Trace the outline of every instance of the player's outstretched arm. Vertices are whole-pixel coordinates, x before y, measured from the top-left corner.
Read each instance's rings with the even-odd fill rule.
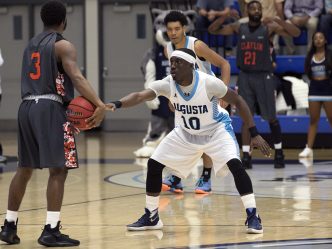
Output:
[[[124,97],[119,100],[110,102],[111,103],[106,104],[107,110],[115,111],[117,109],[123,107],[121,108],[126,108],[134,106],[144,102],[152,100],[157,97],[156,93],[152,90],[151,89],[147,89],[140,92],[135,92],[131,93]]]
[[[234,104],[239,112],[239,114],[243,121],[246,127],[249,127],[249,131],[251,136],[251,145],[253,148],[257,148],[261,150],[261,151],[265,156],[270,157],[271,155],[271,149],[267,142],[259,135],[254,122],[253,117],[248,106],[241,96],[239,96],[236,92],[231,89],[228,88],[228,90],[226,94],[222,99],[229,103]]]
[[[57,60],[62,62],[63,67],[65,71],[70,78],[75,88],[81,95],[93,103],[96,107],[96,109],[91,117],[87,119],[87,123],[90,128],[96,127],[100,125],[100,124],[104,118],[106,110],[106,106],[97,95],[92,87],[82,74],[78,67],[77,62],[77,53],[75,47],[69,42],[65,40],[61,40],[55,44],[55,51],[57,58]]]

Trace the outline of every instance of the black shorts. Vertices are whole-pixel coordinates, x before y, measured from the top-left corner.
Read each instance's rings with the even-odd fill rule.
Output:
[[[265,120],[271,120],[276,118],[276,107],[275,96],[276,82],[275,77],[273,74],[266,72],[255,72],[249,73],[241,71],[240,70],[238,78],[238,92],[241,97],[245,100],[250,109],[252,113],[256,113],[260,115]]]
[[[18,115],[18,147],[19,167],[46,168],[60,167],[77,168],[78,164],[76,147],[74,135],[69,128],[69,124],[66,118],[66,109],[62,104],[52,100],[44,99],[39,99],[38,101],[32,100],[27,100],[22,102],[19,108]]]

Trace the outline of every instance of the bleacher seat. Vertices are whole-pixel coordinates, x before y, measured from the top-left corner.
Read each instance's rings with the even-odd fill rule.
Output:
[[[282,74],[288,72],[292,72],[302,74],[304,73],[304,68],[305,56],[303,55],[291,55],[293,56],[285,55],[278,55],[276,58],[277,67],[275,73],[280,74]],[[231,67],[231,74],[236,76],[239,72],[239,68],[238,70],[236,63],[236,58],[235,56],[231,56],[226,58],[229,62]],[[219,75],[220,73],[220,69],[213,66],[212,69],[215,74]]]
[[[306,134],[309,126],[310,120],[310,116],[295,116],[277,115],[280,122],[281,128],[283,134]],[[270,130],[268,122],[264,120],[259,116],[254,115],[254,119],[255,123],[259,132],[264,134],[265,133],[270,133]],[[332,130],[329,124],[327,117],[321,117],[319,122],[318,129],[317,133],[327,133],[331,134]],[[238,116],[232,116],[232,125],[234,129],[235,133],[241,133],[242,119]]]

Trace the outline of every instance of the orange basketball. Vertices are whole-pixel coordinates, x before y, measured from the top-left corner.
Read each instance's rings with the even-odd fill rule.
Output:
[[[88,118],[92,116],[96,108],[92,103],[82,96],[77,96],[79,97],[74,98],[69,104],[66,111],[67,115],[67,119],[77,128],[81,130],[88,130],[87,125],[85,121]]]

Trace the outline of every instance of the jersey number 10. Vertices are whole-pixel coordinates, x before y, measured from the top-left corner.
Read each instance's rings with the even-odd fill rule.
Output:
[[[181,117],[183,120],[185,128],[190,129],[196,130],[200,130],[200,122],[199,118],[195,117],[192,117],[188,119],[188,123],[183,115],[182,117],[181,115]]]

